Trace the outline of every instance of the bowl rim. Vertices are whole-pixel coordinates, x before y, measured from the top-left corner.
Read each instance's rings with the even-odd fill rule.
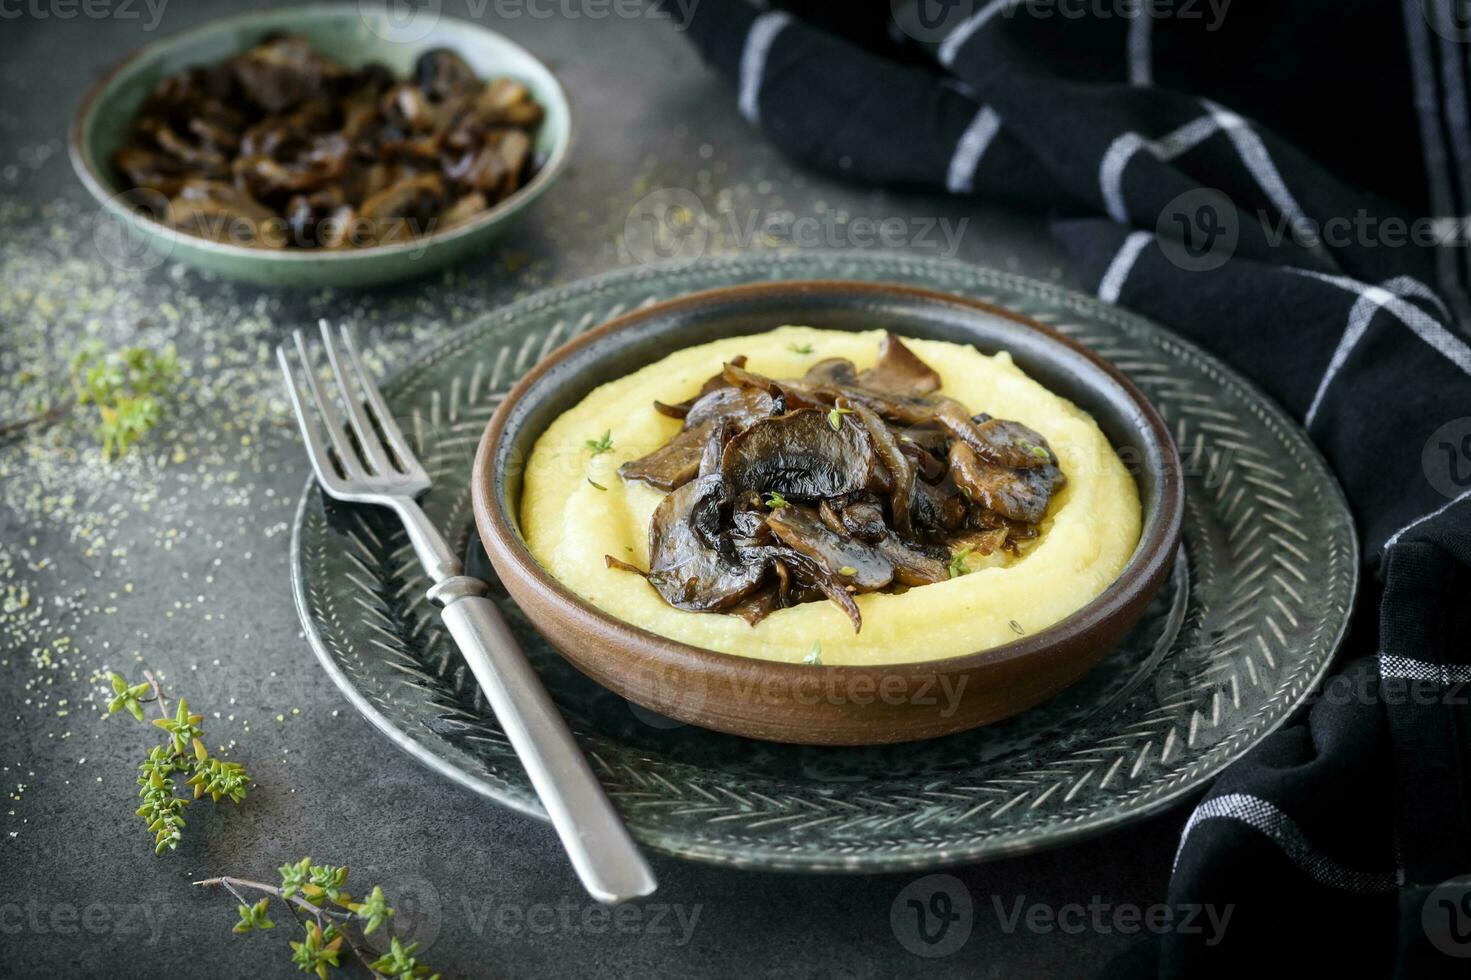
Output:
[[[138,222],[152,234],[175,245],[196,248],[215,254],[276,264],[311,262],[341,263],[388,256],[420,254],[431,247],[472,236],[537,199],[567,166],[576,138],[575,119],[571,102],[559,77],[542,59],[514,39],[475,22],[441,13],[440,17],[465,29],[495,38],[516,49],[544,70],[567,120],[566,134],[531,180],[481,214],[462,225],[429,233],[418,240],[341,250],[301,249],[261,249],[225,243],[180,232],[157,220],[122,206],[117,199],[128,192],[117,189],[94,165],[83,139],[93,125],[96,103],[122,73],[133,64],[166,49],[186,45],[204,33],[229,26],[248,26],[252,21],[323,14],[364,16],[361,5],[345,3],[314,3],[300,6],[278,5],[212,19],[142,45],[111,66],[88,89],[73,112],[67,135],[68,155],[74,172],[95,200],[110,213],[124,220]]]
[[[621,641],[636,643],[645,655],[665,665],[694,670],[758,670],[787,684],[802,683],[813,677],[814,666],[743,656],[684,643],[614,616],[572,592],[537,561],[510,520],[504,503],[493,499],[493,462],[513,408],[536,382],[572,353],[645,320],[712,303],[792,292],[805,293],[842,290],[878,298],[896,296],[957,307],[1001,317],[1089,359],[1119,385],[1140,412],[1141,434],[1159,445],[1164,465],[1158,481],[1158,503],[1153,520],[1146,523],[1127,565],[1099,595],[1063,619],[1042,630],[996,647],[950,657],[891,664],[817,666],[838,684],[898,677],[913,681],[1028,660],[1037,663],[1069,658],[1068,647],[1124,612],[1139,595],[1161,581],[1175,559],[1181,535],[1184,506],[1184,472],[1170,430],[1154,406],[1119,369],[1094,352],[1030,317],[975,298],[899,284],[828,279],[751,283],[691,293],[622,314],[575,337],[545,356],[512,387],[487,423],[476,452],[471,475],[472,505],[477,530],[502,580],[510,572],[540,591],[561,618],[578,614]]]

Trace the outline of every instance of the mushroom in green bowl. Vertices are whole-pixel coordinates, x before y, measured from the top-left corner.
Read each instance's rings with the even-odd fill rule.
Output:
[[[118,65],[94,86],[76,110],[68,143],[73,166],[100,206],[98,240],[109,259],[147,268],[169,258],[234,279],[283,286],[369,286],[419,276],[481,250],[551,185],[565,165],[571,145],[571,113],[564,91],[548,68],[523,48],[484,27],[422,11],[407,19],[353,4],[271,10],[212,22],[147,46]]]

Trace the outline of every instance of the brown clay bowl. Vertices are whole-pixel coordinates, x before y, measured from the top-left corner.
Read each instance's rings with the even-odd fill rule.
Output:
[[[478,449],[472,480],[476,523],[491,561],[510,595],[540,632],[579,670],[632,702],[690,724],[766,741],[827,745],[883,744],[929,738],[996,722],[1051,698],[1100,661],[1139,619],[1169,573],[1180,535],[1183,504],[1182,469],[1166,424],[1137,388],[1108,362],[1037,322],[982,302],[909,287],[839,280],[752,284],[694,294],[638,310],[601,325],[557,349],[514,386],[489,422]],[[972,344],[988,354],[1005,348],[1032,378],[1090,412],[1135,475],[1143,505],[1142,534],[1133,557],[1112,585],[1088,605],[1050,628],[975,654],[887,667],[813,666],[765,661],[694,647],[636,627],[584,601],[553,578],[530,553],[518,529],[521,464],[546,426],[599,385],[620,377],[678,349],[732,336],[762,333],[786,323],[845,330],[886,328],[903,335]]]

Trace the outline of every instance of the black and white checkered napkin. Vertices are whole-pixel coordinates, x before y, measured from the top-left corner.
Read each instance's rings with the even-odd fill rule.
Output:
[[[1131,307],[1197,342],[1245,372],[1302,421],[1339,476],[1354,509],[1371,574],[1340,673],[1302,722],[1276,734],[1224,774],[1190,818],[1175,863],[1170,902],[1234,907],[1224,936],[1172,933],[1111,966],[1118,975],[1202,976],[1234,969],[1275,972],[1294,959],[1351,976],[1470,974],[1471,938],[1471,886],[1439,885],[1471,871],[1471,253],[1463,226],[1471,209],[1471,25],[1450,0],[1297,0],[1293,4],[1216,0],[789,0],[758,8],[740,0],[664,0],[706,59],[735,82],[740,111],[785,153],[811,166],[864,182],[926,186],[1043,210],[1101,299]]]

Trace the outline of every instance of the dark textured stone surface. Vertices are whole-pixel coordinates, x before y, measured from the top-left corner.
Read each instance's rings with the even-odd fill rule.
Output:
[[[1161,900],[1181,812],[1066,850],[953,871],[972,895],[975,925],[967,944],[944,958],[918,959],[890,928],[890,908],[915,875],[848,878],[738,872],[658,859],[659,894],[609,920],[584,899],[548,827],[490,804],[422,770],[390,747],[340,700],[301,639],[287,579],[287,521],[306,469],[276,403],[231,487],[247,501],[227,514],[192,464],[162,464],[165,507],[137,508],[109,534],[127,553],[110,561],[89,554],[69,512],[28,491],[65,491],[47,471],[48,445],[4,448],[0,549],[30,592],[30,607],[0,617],[0,780],[6,788],[0,867],[0,973],[134,976],[166,969],[226,975],[290,975],[287,917],[274,933],[232,937],[233,901],[188,883],[217,872],[268,879],[276,866],[304,854],[352,865],[354,881],[418,898],[411,935],[425,940],[425,960],[449,976],[890,977],[920,970],[934,976],[1030,976],[1087,973],[1134,938],[1093,924],[1089,903],[1146,905]],[[267,323],[248,337],[212,323],[170,335],[207,385],[221,370],[210,355],[237,353],[321,315],[356,318],[389,365],[473,315],[535,288],[630,263],[619,239],[629,207],[657,187],[690,187],[714,212],[730,199],[741,222],[769,214],[968,217],[960,257],[1049,279],[1061,275],[1039,218],[939,198],[868,191],[794,169],[774,156],[738,116],[731,95],[665,22],[592,18],[601,4],[492,4],[472,7],[545,58],[564,80],[577,113],[578,146],[570,172],[496,252],[429,281],[366,294],[266,294],[164,269],[108,272],[141,322],[148,317],[148,291],[207,309],[264,309]],[[0,22],[0,205],[43,210],[60,231],[57,263],[76,262],[80,281],[99,263],[86,242],[93,209],[65,163],[64,134],[74,102],[104,67],[142,43],[237,8],[224,2],[168,3],[154,33],[146,5],[96,19],[63,3],[41,0]],[[133,768],[150,736],[123,719],[97,720],[95,672],[111,665],[138,671],[140,658],[205,711],[212,741],[228,741],[259,783],[241,809],[196,807],[180,850],[155,858],[133,813]],[[37,606],[95,579],[100,593],[125,578],[135,590],[57,615],[69,640],[53,659],[35,647],[59,635]],[[0,276],[1,302],[30,316],[35,256],[12,244]],[[1017,903],[1085,907],[1068,932],[1010,924]],[[226,442],[217,411],[179,418],[195,445]],[[125,489],[101,481],[76,510],[104,514]],[[22,322],[0,318],[0,348],[38,343]],[[711,249],[785,244],[733,241],[728,221]],[[41,341],[49,357],[62,364],[70,341]],[[162,526],[193,531],[163,544]],[[269,384],[269,364],[257,361],[257,386]],[[25,249],[50,248],[43,234]],[[840,233],[836,245],[863,246]]]

